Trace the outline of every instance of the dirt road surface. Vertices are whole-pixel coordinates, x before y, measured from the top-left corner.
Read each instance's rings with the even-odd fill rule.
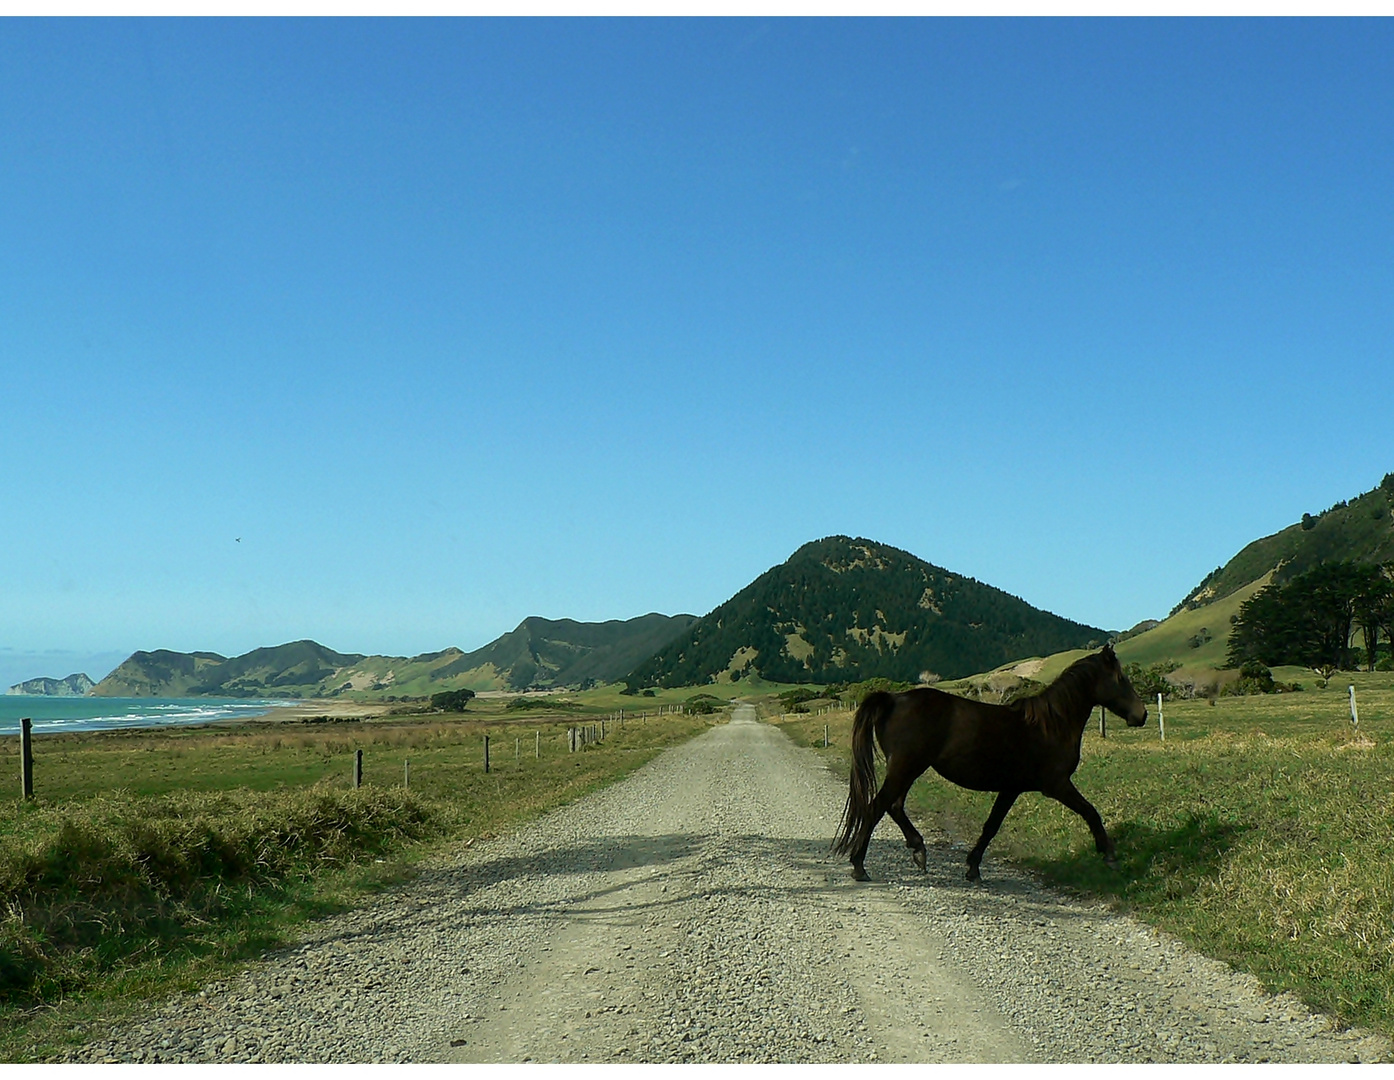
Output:
[[[1389,1060],[1390,1044],[1369,1032],[1340,1031],[1290,997],[1265,996],[1257,982],[1105,908],[1066,899],[990,858],[980,884],[963,881],[963,853],[931,835],[928,873],[916,871],[893,825],[879,830],[866,863],[877,880],[858,884],[828,849],[847,789],[815,759],[741,705],[730,721],[655,760],[623,782],[505,837],[474,847],[365,909],[318,924],[301,945],[273,955],[232,983],[171,1000],[141,1021],[101,1038],[70,1059],[106,1061],[809,1062],[1330,1062]]]

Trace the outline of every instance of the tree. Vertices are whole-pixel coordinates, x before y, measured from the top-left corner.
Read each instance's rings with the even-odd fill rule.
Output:
[[[444,691],[432,694],[430,698],[430,706],[434,711],[453,712],[464,712],[469,701],[475,697],[475,692],[469,689],[457,689],[459,690]]]
[[[1355,611],[1355,622],[1360,627],[1365,643],[1367,670],[1374,671],[1377,660],[1379,634],[1383,631],[1388,641],[1394,646],[1394,581],[1390,578],[1394,570],[1394,565],[1386,564],[1376,568],[1356,600]]]

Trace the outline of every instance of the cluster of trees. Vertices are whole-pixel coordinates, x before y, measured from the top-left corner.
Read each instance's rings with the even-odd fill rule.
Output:
[[[1294,665],[1316,669],[1350,669],[1356,666],[1356,649],[1352,646],[1353,632],[1359,628],[1365,643],[1363,659],[1371,670],[1375,667],[1381,635],[1386,642],[1394,643],[1394,564],[1377,565],[1345,561],[1322,564],[1284,583],[1267,586],[1243,604],[1234,619],[1227,662],[1230,667],[1240,667],[1248,660],[1271,666]]]

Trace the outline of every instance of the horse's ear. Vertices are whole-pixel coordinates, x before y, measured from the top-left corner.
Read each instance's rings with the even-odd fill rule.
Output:
[[[1116,657],[1111,643],[1105,643],[1101,651],[1100,655],[1111,659]]]

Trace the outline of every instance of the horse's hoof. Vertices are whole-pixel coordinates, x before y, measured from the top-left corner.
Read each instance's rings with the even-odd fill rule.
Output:
[[[852,867],[852,876],[854,880],[861,881],[865,881],[870,880],[869,876],[863,868],[859,867]]]
[[[1117,858],[1111,855],[1109,855],[1104,858],[1104,862],[1107,868],[1114,871],[1119,870],[1119,864]]]
[[[966,879],[970,881],[979,880],[980,877],[979,868],[976,864],[970,864],[967,869],[966,875]]]
[[[922,871],[926,870],[926,849],[922,847],[912,851],[912,857],[918,868]]]

